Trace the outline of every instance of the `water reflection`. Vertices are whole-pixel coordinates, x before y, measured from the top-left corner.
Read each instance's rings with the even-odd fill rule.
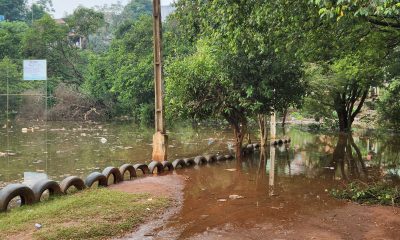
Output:
[[[98,171],[108,166],[119,166],[126,162],[135,163],[150,161],[152,136],[152,129],[144,129],[130,123],[120,123],[86,124],[70,122],[51,122],[48,127],[48,132],[38,123],[31,123],[27,125],[13,124],[8,133],[5,129],[0,129],[0,153],[11,153],[16,155],[0,154],[0,187],[9,182],[23,182],[23,172],[34,172],[47,174],[50,179],[59,180],[69,175],[75,175],[83,177],[93,171]],[[236,168],[244,170],[251,168],[257,169],[259,178],[272,175],[269,171],[274,171],[275,178],[270,180],[275,181],[277,176],[294,176],[303,175],[309,178],[322,178],[332,180],[349,180],[360,179],[364,181],[378,178],[389,175],[396,177],[399,173],[399,155],[400,137],[396,135],[381,134],[369,131],[360,131],[350,135],[311,133],[294,127],[290,127],[285,130],[287,136],[293,140],[289,145],[283,145],[245,157],[242,162],[236,164]],[[212,153],[225,153],[230,150],[235,151],[232,147],[233,137],[230,129],[219,127],[201,127],[184,126],[170,130],[170,160],[177,158]],[[24,127],[35,130],[24,133],[20,130]],[[278,132],[277,136],[282,136],[282,132]],[[273,157],[276,161],[270,161]],[[107,140],[102,142],[103,138]]]

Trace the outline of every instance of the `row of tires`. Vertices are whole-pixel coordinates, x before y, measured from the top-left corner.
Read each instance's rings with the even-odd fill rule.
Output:
[[[250,144],[246,145],[243,149],[243,152],[246,153],[252,152],[257,150],[260,149],[261,145],[258,143],[252,143],[254,144]],[[289,139],[282,139],[271,141],[271,145],[277,146],[279,145],[286,144],[291,142],[291,141],[290,137]]]
[[[98,186],[107,187],[111,176],[113,177],[113,183],[115,184],[124,181],[124,176],[129,172],[129,179],[137,178],[137,171],[145,174],[161,173],[165,171],[172,171],[178,168],[183,168],[196,165],[201,165],[218,161],[229,160],[235,158],[231,155],[208,155],[206,156],[199,156],[192,158],[177,159],[172,162],[164,161],[163,162],[153,161],[147,165],[145,164],[123,164],[120,168],[110,167],[105,168],[102,172],[94,172],[88,175],[84,181],[80,178],[76,176],[70,176],[61,181],[60,184],[55,181],[47,179],[40,180],[34,184],[32,188],[22,184],[11,184],[0,190],[0,212],[4,212],[7,211],[10,201],[18,196],[20,197],[21,205],[29,205],[40,201],[44,192],[48,190],[50,196],[66,194],[69,188],[74,187],[78,190],[81,190],[92,187],[93,184],[97,182]]]

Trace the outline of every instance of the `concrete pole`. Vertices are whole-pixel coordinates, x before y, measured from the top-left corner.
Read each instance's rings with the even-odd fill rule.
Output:
[[[162,76],[162,34],[161,11],[161,7],[160,0],[153,0],[153,27],[154,49],[154,66],[155,88],[155,130],[156,132],[153,136],[153,149],[152,160],[159,161],[163,161],[167,160],[168,138],[166,134],[164,119],[163,93],[164,89],[164,84]]]
[[[276,111],[272,112],[270,120],[270,130],[271,128],[270,132],[271,136],[270,134],[271,140],[277,139],[276,138],[276,112],[274,112]]]

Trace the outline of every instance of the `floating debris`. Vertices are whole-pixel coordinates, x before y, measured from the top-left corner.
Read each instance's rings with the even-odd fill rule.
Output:
[[[238,199],[243,199],[244,197],[239,195],[233,194],[235,195],[229,195],[229,199],[233,200]]]
[[[107,143],[107,139],[103,137],[101,139],[100,137],[100,142],[104,144]]]
[[[231,169],[226,169],[224,170],[229,171],[232,172],[237,171],[237,169],[233,168],[229,168]]]

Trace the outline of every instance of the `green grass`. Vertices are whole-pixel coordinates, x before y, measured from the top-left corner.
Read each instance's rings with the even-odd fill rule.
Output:
[[[363,204],[376,204],[385,205],[400,206],[400,187],[391,185],[384,183],[377,183],[365,184],[357,182],[353,182],[348,184],[342,189],[334,189],[330,191],[330,194],[336,198],[345,199]]]
[[[165,209],[169,202],[167,198],[157,198],[149,199],[149,195],[145,194],[132,194],[106,189],[96,189],[92,190],[86,190],[73,195],[58,197],[49,201],[29,206],[24,206],[7,213],[0,214],[0,239],[15,239],[21,235],[32,236],[33,239],[103,239],[115,236],[119,236],[131,231],[136,226],[147,218],[155,215]],[[43,224],[41,230],[35,230],[35,223]]]

